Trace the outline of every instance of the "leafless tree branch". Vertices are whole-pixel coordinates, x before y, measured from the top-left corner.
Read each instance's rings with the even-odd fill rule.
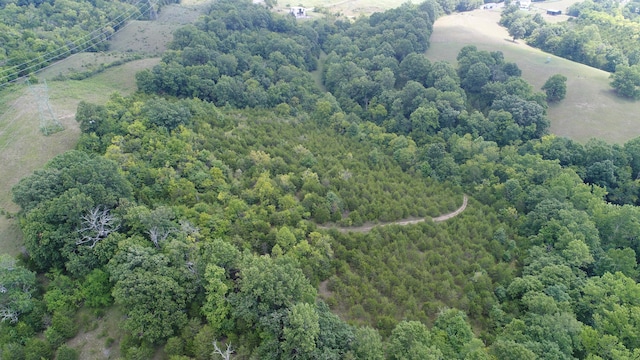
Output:
[[[82,238],[76,241],[76,245],[80,245],[88,243],[91,243],[90,248],[92,248],[101,240],[107,237],[111,233],[118,230],[120,226],[118,218],[110,214],[110,209],[102,206],[97,206],[92,209],[86,214],[82,216],[82,228],[76,231],[82,234]]]
[[[154,226],[147,232],[149,235],[151,240],[158,249],[159,247],[159,243],[164,241],[169,235],[171,233],[175,231],[175,229],[168,229],[161,227]]]
[[[2,308],[1,310],[0,308],[0,322],[4,322],[4,321],[8,320],[12,323],[16,323],[18,320],[19,313],[17,311],[10,309],[6,308]]]
[[[229,360],[231,355],[234,351],[231,345],[232,344],[227,344],[227,348],[224,354],[217,344],[217,341],[214,341],[213,344],[215,349],[214,350],[213,354],[217,354],[221,356],[224,360]]]

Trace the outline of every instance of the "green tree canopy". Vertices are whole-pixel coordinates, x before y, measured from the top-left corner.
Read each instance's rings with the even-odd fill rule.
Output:
[[[567,78],[563,75],[559,74],[555,74],[548,79],[542,87],[542,90],[545,91],[547,97],[547,101],[552,102],[557,102],[565,98],[567,89],[566,84]]]

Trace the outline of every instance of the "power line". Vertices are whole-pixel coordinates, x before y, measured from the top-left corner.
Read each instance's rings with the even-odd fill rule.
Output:
[[[9,68],[2,70],[4,71],[9,70],[20,67],[37,60],[40,58],[46,57],[50,55],[55,53],[64,48],[60,48],[55,50],[42,54],[37,57],[25,62],[21,64],[15,65]],[[120,18],[126,15],[130,11],[125,9],[125,12],[106,23],[102,28],[103,28],[109,25],[109,23],[114,23]],[[93,36],[94,33],[103,31],[100,27],[91,32],[82,36],[82,37],[77,40],[81,40],[84,38],[89,36]],[[133,5],[136,12],[140,10],[136,6],[145,0],[139,0]],[[132,15],[130,15],[126,18],[128,18]],[[149,9],[145,9],[145,11],[147,10]],[[123,22],[119,22],[119,24]]]
[[[47,64],[48,62],[66,54],[71,54],[74,50],[78,53],[82,52],[103,42],[108,40],[106,37],[101,39],[96,42],[91,42],[97,39],[108,33],[110,31],[103,31],[99,34],[94,36],[90,39],[78,44],[73,43],[74,46],[54,56],[48,58],[35,64],[6,75],[0,77],[0,87],[4,87],[8,84],[15,82],[26,77],[27,76],[19,76],[22,73],[31,69],[36,69],[35,71],[46,69],[52,65],[42,67],[43,64]],[[135,9],[137,10],[114,25],[117,27],[133,17],[139,10],[139,17],[154,6],[150,1],[146,1],[147,7],[143,9]],[[127,27],[131,23],[128,23],[114,31],[111,35],[115,34]],[[11,69],[25,65],[33,61],[33,59],[22,64],[16,65],[9,69]],[[51,54],[64,49],[63,47],[51,52],[47,53]],[[15,80],[7,80],[15,76],[18,76]],[[48,55],[44,54],[35,59]],[[84,48],[83,46],[87,44],[90,44]],[[145,0],[140,0],[137,4]],[[103,28],[109,25],[107,24]],[[62,61],[69,57],[61,60]]]
[[[19,68],[32,62],[36,61],[41,58],[44,58],[53,54],[64,48],[59,48],[52,51],[47,52],[40,55],[21,64],[18,64],[8,68],[1,70],[4,71],[11,71],[12,69]],[[124,10],[126,11],[108,22],[100,28],[98,28],[89,33],[84,35],[76,41],[81,40],[84,38],[95,35],[93,33],[101,32],[98,36],[104,34],[102,29],[107,26],[111,23],[115,23],[118,19],[126,15],[130,10]],[[139,1],[132,5],[135,11],[134,13],[140,10],[137,5],[146,0],[137,0]],[[96,38],[95,36],[89,40],[85,41],[83,44]],[[62,55],[63,54],[56,54],[55,57]],[[127,19],[131,17],[130,14]],[[122,23],[121,20],[118,25]],[[147,0],[147,4],[149,3]]]
[[[39,70],[43,64],[45,64],[50,61],[65,55],[66,54],[70,54],[75,51],[80,52],[84,51],[101,43],[107,40],[107,38],[103,38],[94,43],[93,41],[100,38],[104,35],[110,31],[104,31],[83,42],[76,44],[74,42],[72,47],[63,52],[45,59],[35,64],[21,69],[12,73],[5,75],[0,78],[0,82],[12,78],[10,77],[18,76],[22,73],[27,72],[31,69]],[[118,26],[126,21],[135,15],[135,12],[126,18],[120,21],[116,26]],[[57,51],[64,50],[64,47],[56,50]],[[121,30],[127,26],[123,26],[118,30]],[[88,46],[84,47],[86,44],[90,44]],[[148,8],[143,11],[146,11],[150,8]],[[23,65],[21,63],[18,67]],[[118,32],[116,31],[114,34]]]
[[[44,135],[49,135],[64,130],[63,126],[55,116],[49,102],[48,89],[46,81],[42,84],[36,86],[32,85],[27,79],[26,83],[36,99],[38,107],[40,122],[40,129]]]

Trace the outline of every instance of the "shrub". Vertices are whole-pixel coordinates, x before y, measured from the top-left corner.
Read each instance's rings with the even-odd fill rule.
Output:
[[[57,353],[56,360],[78,360],[79,358],[79,354],[77,350],[66,345],[62,345],[58,350]]]
[[[25,348],[25,360],[34,360],[49,359],[53,356],[53,351],[48,343],[42,340],[36,338],[32,338],[27,341]]]
[[[166,354],[169,356],[176,355],[180,355],[184,354],[184,341],[179,337],[172,337],[168,339],[164,349]]]

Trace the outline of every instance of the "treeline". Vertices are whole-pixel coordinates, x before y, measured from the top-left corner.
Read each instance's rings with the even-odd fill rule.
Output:
[[[181,97],[195,97],[212,102],[219,106],[229,105],[240,108],[247,107],[264,107],[271,108],[284,103],[296,108],[300,106],[308,110],[320,93],[309,72],[316,69],[320,52],[318,32],[311,27],[297,24],[295,18],[274,15],[267,8],[242,1],[234,3],[223,1],[214,3],[205,17],[194,24],[176,31],[169,50],[164,54],[161,64],[136,75],[139,89],[148,93],[158,93]]]
[[[538,141],[528,143],[522,147],[521,151],[541,155],[545,159],[558,161],[563,166],[572,168],[582,178],[585,183],[599,186],[607,191],[606,200],[611,203],[621,205],[638,205],[640,169],[640,138],[633,139],[622,145],[610,144],[598,139],[591,139],[583,144],[568,139],[551,135],[544,137]]]
[[[0,41],[2,45],[0,52],[0,84],[33,73],[54,61],[63,59],[73,54],[84,51],[106,51],[108,46],[107,40],[129,21],[137,19],[154,9],[153,4],[145,0],[139,1],[110,1],[28,0],[1,0],[0,5]]]
[[[571,5],[566,12],[572,17],[567,21],[558,23],[547,23],[540,14],[531,15],[521,11],[516,3],[506,7],[501,16],[500,24],[507,28],[514,39],[524,38],[528,44],[555,55],[613,73],[612,85],[621,96],[637,99],[640,98],[640,51],[637,46],[637,38],[640,33],[640,23],[637,15],[638,3],[630,2],[621,7],[619,2],[610,0],[594,1],[588,0]]]

